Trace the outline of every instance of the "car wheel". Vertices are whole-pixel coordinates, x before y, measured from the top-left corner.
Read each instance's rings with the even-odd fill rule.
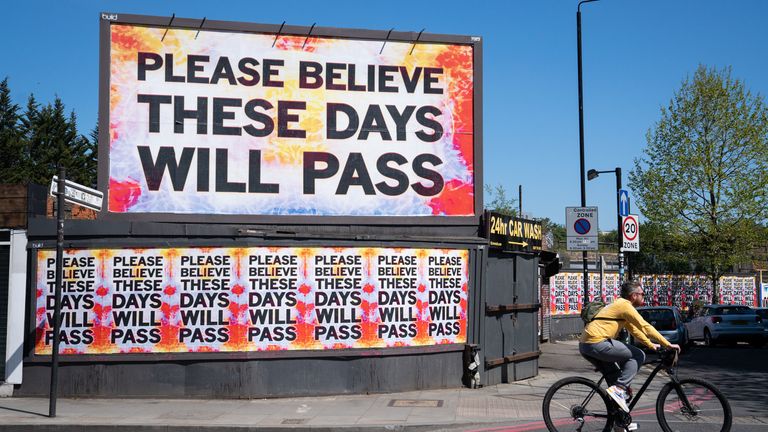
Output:
[[[715,341],[713,339],[709,330],[705,328],[704,333],[704,342],[705,346],[711,347],[715,345]]]

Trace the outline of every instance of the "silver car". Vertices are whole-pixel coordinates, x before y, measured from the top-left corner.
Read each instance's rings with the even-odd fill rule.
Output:
[[[748,342],[754,346],[763,346],[766,341],[766,332],[764,331],[762,319],[755,310],[747,306],[739,305],[705,305],[686,326],[691,340],[703,340],[706,346],[711,346],[723,342],[735,343],[740,341]]]
[[[682,317],[677,307],[673,306],[649,306],[637,308],[638,313],[662,335],[671,343],[680,345],[682,349],[686,349],[689,344],[689,336]],[[634,338],[632,338],[632,343],[639,346],[641,344],[635,342]]]

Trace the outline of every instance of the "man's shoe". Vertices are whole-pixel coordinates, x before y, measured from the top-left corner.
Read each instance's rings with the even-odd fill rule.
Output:
[[[630,411],[628,405],[627,407],[626,398],[627,398],[626,391],[620,387],[615,385],[608,387],[607,392],[610,397],[616,402],[620,409],[626,412]]]
[[[614,432],[637,431],[638,427],[637,423],[631,423],[625,428],[621,426],[614,426]]]

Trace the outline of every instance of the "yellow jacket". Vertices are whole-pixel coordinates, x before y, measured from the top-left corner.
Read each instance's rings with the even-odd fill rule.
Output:
[[[580,340],[583,343],[597,343],[609,339],[615,339],[622,328],[626,328],[633,337],[648,347],[653,349],[653,345],[649,337],[665,347],[672,345],[651,325],[640,315],[630,301],[623,298],[619,298],[599,311],[594,320],[586,325]]]

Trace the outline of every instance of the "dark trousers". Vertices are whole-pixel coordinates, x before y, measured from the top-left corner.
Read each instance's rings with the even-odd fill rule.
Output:
[[[619,385],[625,388],[629,387],[632,380],[645,360],[645,353],[635,346],[629,345],[617,340],[609,339],[604,341],[592,344],[584,343],[579,344],[579,352],[604,375],[609,386],[615,385]]]

